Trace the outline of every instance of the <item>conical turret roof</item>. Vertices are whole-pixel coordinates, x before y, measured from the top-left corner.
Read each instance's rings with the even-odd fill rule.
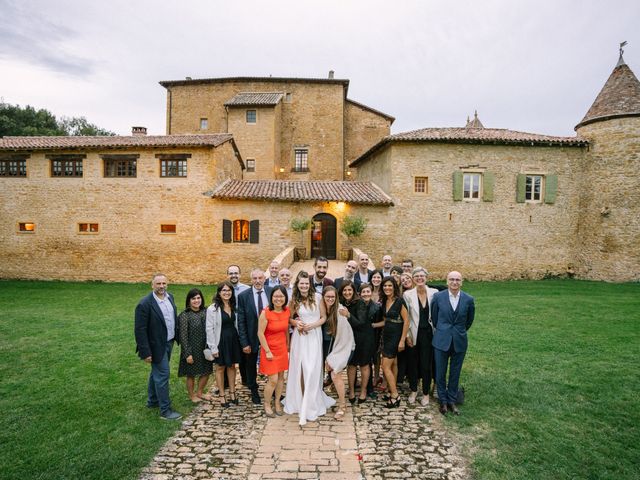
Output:
[[[585,125],[599,121],[622,117],[635,116],[640,116],[640,83],[633,72],[626,64],[621,55],[619,61],[589,110],[582,120],[575,128],[575,130]]]

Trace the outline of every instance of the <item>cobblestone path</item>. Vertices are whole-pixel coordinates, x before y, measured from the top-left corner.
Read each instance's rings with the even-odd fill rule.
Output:
[[[408,406],[404,400],[401,408],[387,410],[381,401],[368,401],[363,405],[351,407],[347,402],[347,413],[342,421],[333,420],[333,412],[300,428],[297,415],[268,418],[263,414],[262,406],[253,406],[246,388],[239,387],[240,405],[222,409],[218,403],[204,403],[197,407],[183,423],[182,428],[165,445],[141,475],[141,480],[208,479],[302,479],[381,480],[401,478],[449,480],[467,479],[465,463],[458,450],[443,432],[436,406]]]

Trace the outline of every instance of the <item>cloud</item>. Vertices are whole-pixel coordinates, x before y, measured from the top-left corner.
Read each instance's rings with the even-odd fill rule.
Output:
[[[75,76],[86,76],[93,72],[93,61],[76,55],[69,51],[68,45],[77,40],[78,34],[70,28],[53,23],[46,18],[41,9],[37,7],[31,2],[19,3],[12,0],[0,0],[0,10],[2,14],[0,18],[0,57],[24,61],[57,72]]]

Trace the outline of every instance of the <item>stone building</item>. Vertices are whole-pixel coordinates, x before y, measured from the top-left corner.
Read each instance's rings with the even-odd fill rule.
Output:
[[[378,260],[385,252],[426,265],[436,278],[455,267],[471,278],[492,279],[562,276],[619,281],[640,280],[640,83],[622,58],[571,138],[486,128],[477,116],[461,128],[431,128],[390,135],[391,117],[347,98],[348,80],[276,78],[230,78],[160,82],[167,90],[167,135],[118,137],[7,137],[0,140],[0,278],[145,280],[159,268],[177,282],[210,282],[222,278],[228,263],[237,263],[245,270],[278,257],[286,263],[293,261],[293,247],[303,245],[308,255],[335,258],[356,246]],[[345,216],[357,213],[369,220],[365,233],[351,243],[339,230]],[[291,218],[313,218],[313,229],[300,234],[288,228]]]

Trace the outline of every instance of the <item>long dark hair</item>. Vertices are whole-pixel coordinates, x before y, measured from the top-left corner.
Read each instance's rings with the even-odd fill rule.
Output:
[[[287,308],[288,302],[288,295],[287,290],[284,286],[280,285],[276,285],[276,286],[272,288],[269,298],[269,309],[274,312],[273,296],[276,291],[279,291],[284,294],[285,300],[282,308],[284,309]]]
[[[232,294],[230,300],[229,298],[229,303],[232,310],[235,310],[236,303],[236,299],[235,292],[233,285],[228,281],[224,281],[219,283],[217,287],[216,294],[213,300],[213,303],[218,306],[221,310],[224,306],[224,302],[220,294],[221,289],[226,286],[230,288]]]
[[[335,293],[336,297],[334,304],[328,308],[325,302],[326,314],[326,330],[329,335],[335,336],[337,331],[337,314],[339,301],[338,298],[338,292],[335,287],[331,286],[326,286],[323,290],[322,295],[323,301],[324,303],[324,297],[326,293],[332,291]]]
[[[389,282],[393,285],[394,295],[396,299],[400,297],[400,289],[398,284],[392,276],[388,276],[383,279],[381,286],[379,296],[381,305],[386,308],[387,295],[384,292],[384,288],[385,283]]]
[[[311,283],[310,277],[308,273],[304,271],[300,271],[297,277],[293,287],[292,294],[292,299],[290,307],[291,312],[295,314],[296,313],[300,305],[306,301],[310,307],[314,306],[316,301],[315,296],[316,292]],[[309,290],[306,298],[302,297],[302,296],[298,288],[298,284],[301,278],[309,279]]]
[[[355,285],[352,281],[348,280],[344,280],[340,286],[339,291],[339,302],[346,306],[355,302],[359,299],[359,297]],[[350,285],[353,291],[353,295],[352,297],[348,302],[344,297],[343,290]]]
[[[190,308],[190,300],[195,297],[195,296],[200,295],[202,301],[201,304],[199,311],[206,309],[204,296],[200,290],[196,288],[193,288],[187,293],[185,305],[185,310],[189,310]]]

